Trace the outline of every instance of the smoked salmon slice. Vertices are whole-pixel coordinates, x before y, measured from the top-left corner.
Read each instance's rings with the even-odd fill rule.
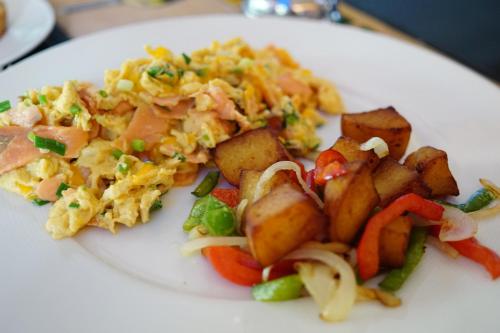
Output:
[[[149,150],[152,146],[160,141],[163,135],[167,134],[170,126],[168,118],[158,116],[152,107],[145,105],[141,105],[136,110],[127,128],[124,132],[118,139],[118,147],[124,151],[129,151],[131,140],[139,139],[145,141],[145,149]]]
[[[25,128],[17,126],[7,126],[0,129],[0,138],[2,148],[0,148],[0,174],[10,171],[27,164],[45,154],[34,146],[33,142],[28,139],[28,133],[32,132],[41,137],[53,139],[66,144],[66,149],[65,158],[73,158],[78,157],[80,150],[87,144],[88,138],[88,134],[83,130],[73,127],[51,126],[37,126],[33,128]]]

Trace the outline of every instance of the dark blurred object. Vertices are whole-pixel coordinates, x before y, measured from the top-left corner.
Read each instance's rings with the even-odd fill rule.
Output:
[[[0,68],[0,70],[5,69],[11,65],[23,60],[24,59],[45,49],[51,47],[60,43],[68,40],[69,38],[63,30],[57,25],[56,25],[48,37],[36,48],[24,56],[17,60],[11,63],[3,68]]]
[[[345,2],[391,25],[401,31],[411,35],[481,73],[495,80],[500,82],[500,0],[494,0],[416,0],[345,0]]]

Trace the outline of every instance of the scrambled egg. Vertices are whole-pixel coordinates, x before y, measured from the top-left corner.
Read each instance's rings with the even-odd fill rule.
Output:
[[[35,130],[40,126],[48,126],[56,132],[53,139],[69,146],[73,143],[71,135],[62,131],[69,127],[78,129],[88,140],[75,159],[42,149],[39,154],[32,151],[33,160],[0,174],[0,187],[17,193],[39,204],[54,200],[46,226],[47,231],[56,239],[72,236],[85,226],[100,227],[116,233],[118,223],[129,227],[149,221],[151,210],[160,206],[160,196],[173,187],[193,183],[200,167],[211,160],[210,149],[237,134],[255,128],[266,126],[270,120],[278,119],[281,125],[280,138],[286,147],[296,156],[304,156],[316,149],[320,142],[314,130],[324,122],[318,110],[333,114],[343,113],[344,108],[340,97],[333,84],[314,76],[295,61],[286,50],[273,46],[258,50],[252,48],[240,38],[222,44],[214,41],[209,47],[191,53],[176,55],[164,47],[145,47],[148,57],[126,60],[119,69],[107,70],[104,76],[104,87],[100,89],[88,83],[68,80],[62,87],[49,86],[27,92],[16,107],[0,114],[0,140],[2,130],[20,126]]]

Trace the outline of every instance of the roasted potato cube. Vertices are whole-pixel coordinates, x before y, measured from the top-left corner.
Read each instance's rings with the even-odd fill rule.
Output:
[[[332,148],[342,154],[348,162],[357,161],[365,161],[370,169],[371,170],[375,169],[379,163],[379,159],[377,155],[372,150],[368,151],[362,151],[360,148],[360,143],[353,139],[345,136],[341,136],[336,141]]]
[[[276,162],[290,159],[289,154],[276,137],[266,128],[262,128],[249,131],[234,137],[217,145],[215,151],[215,163],[227,181],[233,185],[238,186],[240,178],[240,174],[241,170],[256,170],[260,171],[265,169]]]
[[[411,229],[411,218],[406,216],[399,217],[383,228],[380,236],[379,251],[381,263],[383,266],[395,268],[401,267],[404,264],[406,252],[408,245],[409,237]]]
[[[361,143],[373,137],[380,137],[385,140],[389,147],[389,152],[391,157],[398,160],[404,155],[410,138],[411,130],[411,124],[392,107],[388,107],[381,109],[360,113],[348,114],[343,114],[341,120],[341,127],[342,135],[352,138]]]
[[[419,180],[417,172],[401,164],[389,157],[383,159],[374,173],[373,176],[375,187],[380,198],[380,205],[383,207],[387,205],[401,195],[413,192],[427,198],[429,195],[429,191],[423,183]]]
[[[253,255],[262,266],[269,266],[305,242],[313,239],[324,229],[326,218],[314,201],[299,188],[291,184],[284,184],[276,188],[249,207],[245,215],[246,224],[245,231],[249,241],[250,249]]]
[[[325,203],[325,212],[329,217],[330,223],[329,228],[331,240],[346,243],[351,243],[354,239],[358,231],[365,223],[371,211],[379,203],[379,198],[373,183],[371,172],[366,162],[356,161],[345,163],[347,173],[328,181],[325,187],[324,195]]]
[[[419,149],[408,156],[404,163],[409,168],[417,171],[422,181],[431,191],[431,197],[439,197],[448,195],[459,196],[459,190],[456,182],[449,168],[447,155],[445,151],[428,146]]]

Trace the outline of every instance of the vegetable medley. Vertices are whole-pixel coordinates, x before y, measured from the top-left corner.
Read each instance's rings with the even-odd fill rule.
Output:
[[[274,126],[282,144],[295,156],[304,156],[317,148],[320,141],[314,129],[324,122],[318,110],[337,115],[343,111],[342,102],[334,86],[303,69],[285,50],[272,46],[255,50],[239,38],[223,44],[215,42],[210,47],[187,54],[175,55],[165,47],[147,48],[148,58],[126,60],[119,69],[105,71],[103,89],[85,82],[69,81],[62,86],[49,86],[26,92],[15,106],[9,101],[0,101],[0,187],[24,196],[38,206],[53,202],[45,229],[56,239],[72,236],[85,226],[101,227],[115,233],[118,225],[132,226],[149,221],[150,212],[162,206],[160,197],[172,187],[191,184],[196,178],[199,168],[213,159],[211,149],[234,136],[256,128]]]
[[[328,321],[345,320],[356,302],[374,300],[390,307],[400,306],[401,301],[395,294],[410,277],[424,256],[427,242],[454,258],[461,255],[483,266],[494,280],[500,276],[500,256],[477,240],[478,220],[500,212],[500,188],[481,178],[482,187],[464,203],[454,204],[444,200],[460,192],[450,169],[446,152],[429,146],[423,147],[409,154],[402,163],[411,134],[411,124],[392,107],[367,112],[342,115],[341,126],[342,134],[330,148],[319,153],[311,170],[306,171],[303,165],[289,154],[271,128],[254,129],[216,145],[214,159],[219,171],[211,171],[193,193],[197,198],[183,227],[190,237],[181,250],[186,256],[200,251],[222,277],[238,285],[250,287],[253,298],[259,301],[284,301],[310,295],[319,306],[321,318]],[[220,173],[234,188],[217,187]],[[369,280],[381,274],[386,274],[375,289]]]

